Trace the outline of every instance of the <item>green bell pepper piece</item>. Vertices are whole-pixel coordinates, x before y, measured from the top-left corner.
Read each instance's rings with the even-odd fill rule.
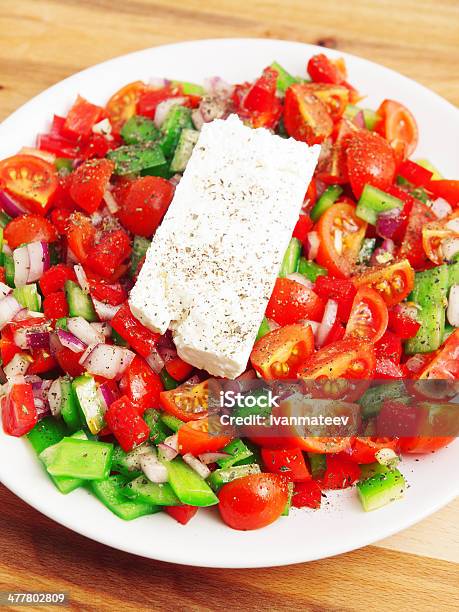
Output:
[[[217,464],[218,464],[220,468],[228,468],[236,464],[249,458],[253,458],[253,453],[244,443],[241,439],[237,438],[233,440],[222,449],[222,452],[228,453],[230,455],[222,459],[217,460]]]
[[[191,468],[179,457],[171,461],[163,461],[164,465],[167,467],[169,484],[181,503],[201,507],[205,507],[217,504],[218,499],[207,483]]]
[[[256,463],[228,467],[216,470],[208,476],[207,481],[214,491],[218,492],[223,485],[234,480],[253,474],[261,473],[260,466]]]
[[[362,418],[367,419],[378,415],[384,401],[391,400],[399,401],[405,403],[409,403],[411,398],[407,393],[404,383],[400,381],[394,381],[368,388],[361,397],[358,403],[360,404],[362,412]]]
[[[2,211],[0,211],[0,226],[3,230],[5,228],[12,219],[6,212]]]
[[[182,505],[180,501],[169,484],[168,483],[158,484],[150,481],[143,475],[138,477],[126,484],[122,492],[128,498],[137,500],[144,503],[149,503],[153,505],[166,506]]]
[[[113,444],[90,440],[86,440],[69,437],[64,437],[60,442],[45,450],[41,453],[40,457],[46,465],[48,473],[54,476],[63,476],[73,478],[80,478],[86,480],[99,480],[107,478],[110,472],[112,460]]]
[[[302,246],[300,241],[296,238],[291,238],[289,245],[284,255],[280,270],[278,275],[280,278],[285,277],[290,274],[294,273],[298,270],[298,266],[301,254]]]
[[[160,413],[160,419],[163,424],[173,432],[176,432],[186,423],[178,418],[172,415],[165,413]]]
[[[189,95],[202,96],[206,94],[206,91],[204,87],[198,84],[193,83],[184,81],[173,80],[171,84],[172,87],[180,87],[184,95]]]
[[[41,297],[38,292],[36,283],[23,286],[13,289],[13,296],[23,307],[36,312],[40,312],[41,308]]]
[[[300,81],[297,78],[293,76],[281,66],[278,62],[274,61],[271,65],[271,69],[275,70],[278,74],[276,86],[277,90],[283,93],[292,85]]]
[[[149,409],[144,412],[143,418],[150,430],[150,440],[156,444],[162,443],[170,434],[169,430],[160,418],[160,414],[158,410],[154,409]]]
[[[128,480],[122,475],[113,475],[104,480],[93,481],[89,484],[89,488],[100,501],[113,513],[120,518],[127,521],[133,520],[142,516],[152,514],[160,511],[160,507],[133,499],[127,499],[123,492]]]
[[[165,390],[171,390],[177,388],[180,384],[179,382],[175,380],[172,376],[170,376],[165,367],[160,371],[159,375],[164,386]]]
[[[315,282],[318,276],[327,276],[328,272],[327,269],[312,261],[307,260],[304,256],[299,259],[298,272],[304,276],[312,282]]]
[[[322,478],[325,472],[327,467],[326,458],[326,454],[316,453],[307,453],[308,458],[311,471],[312,478],[315,480]]]
[[[5,270],[5,279],[7,286],[14,287],[15,266],[14,262],[13,257],[4,253],[3,256],[3,263]]]
[[[315,222],[333,205],[343,192],[343,188],[339,185],[331,185],[326,188],[312,209],[310,215],[311,219]]]
[[[27,435],[27,437],[38,456],[43,450],[60,442],[67,433],[66,427],[61,421],[49,416],[39,421]]]
[[[86,482],[83,479],[63,476],[56,476],[48,474],[59,491],[64,494],[67,494],[80,487]],[[46,452],[39,456],[46,469],[49,462],[51,461],[53,454],[52,452]],[[88,439],[86,434],[82,429],[71,436],[71,438],[79,440],[86,440]]]
[[[107,156],[115,165],[115,174],[120,175],[137,174],[141,173],[159,176],[163,176],[167,171],[168,167],[161,147],[158,144],[150,143],[148,144],[125,145],[109,152]]]

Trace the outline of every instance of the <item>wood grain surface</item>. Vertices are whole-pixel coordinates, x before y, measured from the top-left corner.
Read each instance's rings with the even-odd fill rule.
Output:
[[[74,610],[186,610],[308,610],[315,611],[394,610],[459,610],[459,500],[414,527],[372,546],[335,558],[291,567],[254,570],[216,570],[189,568],[140,559],[97,544],[50,521],[0,486],[0,590],[67,591]],[[459,0],[355,0],[351,3],[332,0],[16,0],[0,0],[0,121],[32,96],[76,71],[117,55],[156,45],[190,39],[239,36],[281,38],[335,47],[381,63],[421,82],[455,104],[459,104]]]

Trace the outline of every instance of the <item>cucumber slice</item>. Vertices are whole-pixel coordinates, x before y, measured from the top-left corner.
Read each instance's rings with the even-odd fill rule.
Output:
[[[192,154],[194,147],[198,140],[199,136],[199,132],[189,128],[184,128],[181,133],[170,166],[170,171],[173,173],[182,173],[185,169],[188,162]]]
[[[83,291],[75,282],[68,280],[65,283],[65,292],[67,301],[69,308],[69,316],[74,317],[81,316],[89,322],[99,321],[93,305],[91,298],[86,294]]]

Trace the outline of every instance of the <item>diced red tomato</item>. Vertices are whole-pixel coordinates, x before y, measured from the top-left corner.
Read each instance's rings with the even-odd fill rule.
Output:
[[[117,306],[126,301],[127,297],[126,289],[118,282],[110,282],[89,271],[86,273],[90,289],[91,296],[104,303],[113,306]]]
[[[456,207],[459,205],[459,180],[447,180],[443,179],[441,180],[433,180],[426,184],[427,190],[431,192],[434,196],[442,198],[448,201],[451,206]]]
[[[109,406],[105,414],[105,418],[108,426],[124,451],[129,452],[144,442],[149,438],[150,432],[149,428],[127,396],[123,396]]]
[[[303,320],[309,319],[320,321],[324,310],[324,304],[321,298],[309,288],[295,281],[285,278],[278,278],[266,310],[266,316],[282,326],[291,324]]]
[[[73,142],[63,137],[51,134],[40,134],[37,138],[37,147],[41,150],[51,153],[61,158],[74,159],[79,155],[79,147]]]
[[[76,282],[76,277],[73,268],[64,264],[57,264],[45,271],[39,281],[40,290],[45,297],[52,293],[63,291],[65,283],[68,279]]]
[[[202,419],[186,422],[178,431],[178,447],[179,451],[182,455],[190,453],[196,456],[205,453],[218,451],[225,447],[232,439],[227,436],[209,434],[208,418],[200,418]]]
[[[99,241],[92,247],[85,262],[87,267],[92,271],[104,278],[112,278],[118,268],[129,256],[131,252],[131,246],[129,236],[122,230],[115,230],[103,234]]]
[[[13,250],[22,244],[38,241],[48,242],[48,243],[56,241],[58,237],[54,226],[45,218],[37,214],[26,214],[15,218],[9,222],[4,231],[4,238],[8,245]]]
[[[164,509],[166,512],[168,514],[178,522],[183,525],[186,525],[196,514],[198,510],[198,507],[187,505],[183,505],[179,506],[165,506]]]
[[[274,128],[280,117],[282,110],[282,106],[276,92],[277,76],[277,72],[268,66],[263,72],[262,76],[257,79],[253,84],[246,86],[237,86],[234,93],[233,98],[236,112],[245,118],[249,119],[252,127],[261,127]]]
[[[168,86],[159,89],[145,88],[138,98],[137,107],[137,113],[147,117],[154,118],[157,106],[162,102],[170,98],[181,97],[182,94],[180,88],[176,87],[172,87],[168,85]]]
[[[418,200],[414,200],[399,253],[400,257],[406,258],[415,270],[424,269],[429,262],[423,247],[422,236],[422,228],[428,223],[436,220],[434,213],[423,203]]]
[[[46,161],[36,156],[19,154],[0,161],[0,188],[4,189],[21,202],[31,210],[42,215],[46,214],[50,206],[58,185],[57,171],[53,165]]]
[[[33,395],[32,384],[14,384],[7,395],[3,396],[1,400],[1,408],[3,428],[6,434],[17,437],[20,437],[26,434],[34,427],[38,419]]]
[[[346,336],[350,336],[365,339],[373,343],[377,342],[382,337],[386,330],[388,322],[388,310],[383,298],[374,290],[365,286],[359,288],[354,299],[350,316],[346,329]]]
[[[151,352],[155,348],[160,335],[148,329],[133,316],[127,301],[118,311],[111,321],[111,325],[114,330],[130,344],[134,350],[144,357],[148,357]]]
[[[294,489],[292,499],[292,506],[299,508],[308,507],[314,509],[320,508],[322,495],[322,492],[317,482],[313,480],[308,480],[310,481],[296,483]]]
[[[79,363],[79,361],[83,353],[83,352],[76,353],[66,347],[62,347],[55,353],[55,358],[61,369],[67,374],[72,377],[76,377],[82,375],[84,372],[84,368]]]
[[[362,130],[356,132],[349,137],[346,150],[347,166],[350,182],[354,195],[358,198],[361,194],[365,185],[369,184],[384,191],[393,183],[396,168],[393,150],[386,140],[375,133]]]
[[[394,151],[395,157],[398,163],[411,156],[417,146],[418,138],[418,130],[416,122],[410,111],[404,105],[392,100],[384,100],[376,112],[380,119],[374,128],[381,136],[387,140]]]
[[[346,107],[349,102],[350,93],[348,88],[344,86],[321,83],[309,83],[307,85],[312,94],[317,98],[324,103],[330,116],[334,122],[339,121],[343,115]]]
[[[342,456],[330,455],[327,458],[327,465],[326,470],[322,478],[318,480],[319,486],[323,489],[344,489],[353,485],[360,478],[360,468],[355,462]]]
[[[291,324],[271,331],[256,342],[251,353],[250,360],[256,371],[266,380],[295,378],[299,367],[303,362],[314,350],[314,336],[310,325],[298,324]]]
[[[141,81],[135,81],[125,86],[118,91],[111,97],[106,106],[106,111],[109,117],[112,128],[115,133],[119,131],[127,120],[136,114],[137,103],[141,95],[146,90],[146,85]]]
[[[345,329],[342,324],[338,319],[333,325],[322,346],[325,346],[343,339],[345,336]],[[339,310],[339,305],[338,308]]]
[[[137,179],[131,182],[127,190],[122,196],[119,201],[119,209],[117,214],[120,221],[123,226],[130,231],[135,234],[147,237],[151,237],[159,225],[173,197],[174,191],[174,186],[168,181],[160,177],[146,176]]]
[[[312,80],[319,83],[340,84],[345,80],[345,77],[337,65],[324,54],[317,54],[310,58],[307,65],[307,70]]]
[[[80,213],[73,213],[68,219],[66,226],[66,233],[68,246],[73,254],[80,263],[84,263],[87,259],[95,240],[96,230],[88,217]]]
[[[322,143],[333,132],[333,121],[327,109],[327,106],[313,94],[306,84],[294,84],[287,89],[285,97],[284,114],[284,122],[285,128],[288,134],[298,140],[307,142],[310,145]]]
[[[459,351],[459,329],[456,329],[454,333],[450,335],[439,352],[435,356],[422,371],[419,375],[420,379],[458,380],[459,376],[459,361],[458,357]]]
[[[65,235],[71,223],[70,218],[72,214],[72,210],[64,208],[56,208],[51,211],[50,215],[50,219],[60,235]]]
[[[27,371],[27,374],[32,375],[39,375],[54,369],[57,365],[57,363],[53,356],[52,357],[47,349],[37,349],[35,350],[31,350],[32,361]]]
[[[201,418],[207,416],[208,406],[208,380],[192,386],[185,384],[180,386],[173,390],[160,392],[160,402],[163,409],[168,413],[186,422],[193,421]]]
[[[417,333],[421,325],[413,316],[413,308],[407,307],[404,302],[389,309],[389,314],[388,327],[399,339],[408,339],[414,337]]]
[[[376,437],[357,437],[353,439],[349,453],[349,458],[353,461],[359,464],[368,464],[376,462],[375,453],[382,449],[386,448],[397,451],[398,447],[398,438],[388,438],[384,437],[380,438]]]
[[[303,243],[306,239],[307,235],[312,228],[313,223],[309,215],[304,214],[300,214],[299,218],[295,226],[293,233],[293,237],[298,239]]]
[[[13,358],[17,354],[23,351],[15,344],[13,331],[10,324],[2,330],[0,341],[0,354],[2,361],[3,366],[7,365]]]
[[[61,290],[53,293],[48,293],[45,297],[43,301],[43,311],[46,317],[51,320],[56,320],[56,319],[68,316],[69,310],[65,294]]]
[[[70,188],[70,194],[73,200],[86,212],[91,214],[97,210],[101,204],[111,176],[114,170],[114,166],[113,162],[107,159],[93,159],[85,162],[78,167],[72,175],[72,180]]]
[[[261,454],[264,466],[268,472],[280,474],[295,482],[303,482],[311,479],[311,475],[302,453],[301,449],[281,449],[261,448]]]
[[[375,353],[377,359],[386,358],[396,364],[400,363],[402,352],[401,338],[397,335],[387,330],[375,345]]]
[[[62,127],[62,134],[72,140],[76,140],[80,137],[88,137],[91,133],[92,127],[104,116],[104,109],[89,102],[80,96],[78,96],[76,101],[69,112]]]
[[[122,392],[138,410],[141,415],[149,408],[159,407],[160,392],[164,389],[160,378],[148,365],[142,358],[136,355],[120,380],[120,388]]]
[[[101,134],[91,134],[91,136],[81,145],[78,157],[83,160],[87,160],[95,158],[104,158],[109,151],[119,146],[120,142],[113,137],[109,140]]]
[[[338,310],[337,317],[340,321],[345,322],[348,320],[356,293],[356,288],[352,281],[328,276],[318,276],[314,286],[314,291],[325,301],[332,299],[338,303]]]
[[[174,357],[165,363],[165,368],[168,374],[177,381],[183,381],[189,377],[194,368],[193,366],[187,363],[178,357]]]
[[[262,473],[247,476],[232,481],[224,485],[219,492],[219,510],[224,522],[234,529],[243,530],[257,529],[269,525],[279,518],[285,508],[288,501],[288,480],[277,474],[270,474]]]
[[[398,167],[397,173],[416,187],[420,187],[424,186],[428,184],[433,174],[432,172],[412,161],[407,159]]]
[[[347,165],[346,152],[348,144],[350,138],[358,129],[356,125],[344,117],[338,123],[334,131],[333,135],[335,135],[334,141],[329,148],[328,154],[322,155],[319,161],[317,171],[317,178],[322,181],[328,184],[346,184],[349,180]]]

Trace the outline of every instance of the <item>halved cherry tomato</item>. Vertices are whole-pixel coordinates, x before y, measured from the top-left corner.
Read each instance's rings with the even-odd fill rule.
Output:
[[[377,342],[383,335],[386,330],[388,322],[388,309],[383,299],[376,291],[368,287],[363,286],[359,288],[354,300],[349,320],[346,329],[346,337],[352,337],[361,338],[373,343]]]
[[[386,358],[396,364],[400,363],[402,352],[402,345],[400,337],[390,331],[386,331],[379,341],[375,345],[375,353],[377,359]]]
[[[352,440],[350,451],[348,451],[349,457],[351,460],[359,464],[367,464],[376,462],[375,453],[382,449],[387,448],[391,449],[395,451],[398,449],[398,438],[380,437],[357,437]]]
[[[295,482],[303,482],[311,479],[311,474],[307,466],[303,455],[301,449],[279,449],[261,448],[261,454],[264,466],[268,472],[280,474]]]
[[[203,382],[193,386],[186,384],[169,391],[163,391],[160,395],[160,401],[161,405],[166,412],[173,415],[186,422],[196,420],[207,415],[208,407],[208,381]]]
[[[313,480],[308,480],[310,481],[300,482],[295,484],[292,500],[292,506],[299,508],[306,507],[316,509],[320,508],[322,495],[322,492],[317,482]]]
[[[3,366],[7,365],[13,358],[17,354],[23,351],[15,344],[14,339],[14,332],[10,325],[9,325],[2,329],[0,340],[0,354],[2,361]]]
[[[165,362],[165,368],[168,374],[177,381],[183,381],[189,377],[194,368],[193,366],[189,364],[184,361],[179,357],[175,357]]]
[[[250,359],[255,370],[266,380],[285,378],[295,378],[298,368],[304,360],[308,356],[314,351],[314,336],[310,325],[292,324],[271,331],[256,342],[252,351]]]
[[[102,117],[104,113],[104,109],[89,102],[80,96],[78,96],[74,104],[68,113],[62,128],[62,134],[70,139],[75,140],[81,137],[88,137],[91,133],[92,128]]]
[[[309,379],[325,378],[332,379],[340,378],[351,379],[368,379],[372,377],[375,367],[375,355],[373,345],[369,342],[349,337],[321,349],[307,359],[299,370],[298,374],[300,378]]]
[[[445,254],[444,248],[448,243],[459,239],[459,210],[451,215],[439,220],[423,225],[422,230],[422,244],[427,257],[438,266],[449,259]]]
[[[189,421],[178,430],[178,446],[179,452],[183,455],[187,453],[191,453],[195,456],[199,455],[203,453],[219,451],[231,441],[231,437],[220,435],[213,435],[209,434],[209,426],[207,418],[201,418],[197,420]]]
[[[33,393],[31,384],[14,384],[7,395],[4,395],[1,399],[1,408],[3,428],[6,434],[17,437],[20,437],[28,433],[35,425],[38,419],[36,407],[35,408]]]
[[[436,220],[434,213],[422,202],[418,200],[414,200],[408,220],[405,233],[399,253],[399,256],[407,259],[415,270],[424,269],[429,262],[423,247],[422,238],[422,229],[424,225]]]
[[[246,476],[232,481],[224,485],[219,492],[219,511],[225,523],[234,529],[243,530],[250,530],[264,527],[274,522],[281,515],[285,508],[288,500],[288,480],[277,474],[262,473]]]
[[[353,281],[356,287],[368,286],[381,295],[387,306],[392,306],[400,302],[407,297],[414,287],[414,272],[408,260],[405,259],[385,267],[374,267],[354,278]]]
[[[58,238],[57,233],[53,225],[45,218],[37,214],[26,214],[18,217],[9,222],[4,231],[4,238],[8,245],[13,250],[22,244],[36,241],[53,242]]]
[[[385,99],[377,110],[377,115],[381,118],[375,126],[375,130],[386,139],[394,150],[398,163],[411,156],[417,146],[418,138],[418,130],[416,122],[410,111],[403,105],[395,101]]]
[[[432,361],[423,369],[419,375],[419,379],[430,379],[457,380],[459,377],[459,328],[448,338],[440,351],[436,355]]]
[[[333,121],[327,109],[327,106],[312,93],[307,84],[294,84],[288,88],[285,95],[284,116],[284,122],[285,128],[288,134],[298,140],[305,141],[310,145],[322,143],[333,132]]]
[[[349,181],[347,166],[346,153],[348,143],[350,138],[358,129],[356,125],[344,117],[338,123],[334,132],[336,138],[329,148],[328,154],[321,154],[321,158],[318,163],[317,172],[317,178],[322,181],[328,184],[343,184]]]
[[[316,229],[319,233],[320,243],[316,260],[321,265],[327,268],[331,274],[339,278],[346,278],[352,275],[355,269],[357,259],[366,230],[368,224],[356,216],[354,206],[347,203],[336,203],[323,213],[316,225]]]
[[[142,358],[136,355],[120,380],[120,388],[123,394],[127,396],[132,403],[142,415],[146,409],[150,408],[159,407],[160,394],[163,389],[163,385],[158,374],[155,373]]]
[[[449,180],[444,179],[440,180],[433,180],[429,182],[426,186],[427,190],[429,191],[437,197],[441,197],[448,201],[451,206],[456,207],[459,205],[459,180]]]
[[[386,140],[377,134],[364,130],[360,130],[350,136],[347,145],[346,153],[348,174],[353,193],[358,198],[361,194],[365,185],[369,184],[384,191],[393,183],[396,168],[393,150]]]
[[[27,155],[16,155],[0,161],[0,186],[33,210],[41,214],[46,214],[58,185],[57,171],[53,165],[35,156]]]
[[[292,324],[302,320],[309,319],[320,321],[324,310],[324,304],[321,298],[316,295],[310,288],[288,278],[278,278],[266,310],[266,316],[282,326]]]
[[[307,71],[313,81],[321,83],[340,84],[345,80],[345,73],[339,68],[341,67],[338,63],[331,60],[324,54],[320,53],[313,56],[309,59],[307,66]]]
[[[273,128],[279,120],[282,110],[282,105],[277,95],[276,88],[278,73],[268,66],[263,72],[262,76],[257,79],[254,83],[249,85],[246,90],[241,88],[239,92],[244,94],[240,96],[236,94],[233,98],[236,108],[236,112],[248,118],[253,127],[262,127]]]
[[[160,335],[152,331],[143,325],[131,312],[128,301],[120,308],[111,321],[111,325],[114,330],[131,345],[134,350],[144,357],[148,357],[156,345]]]
[[[400,438],[400,448],[402,453],[417,454],[424,454],[433,452],[442,448],[452,442],[456,438],[452,437],[447,437],[435,436],[431,437],[425,436],[419,436],[415,437],[404,437]]]
[[[85,211],[90,214],[96,211],[99,207],[102,201],[114,168],[113,162],[107,159],[93,159],[85,162],[78,167],[72,175],[72,180],[70,188],[70,194],[73,200]]]
[[[80,263],[83,263],[87,260],[89,252],[94,243],[96,232],[95,228],[88,217],[80,213],[73,213],[68,219],[66,233],[68,246],[73,254]]]
[[[135,234],[147,237],[151,237],[156,230],[162,219],[174,195],[174,186],[164,178],[151,176],[144,176],[132,182],[119,200],[119,209],[117,215],[122,225],[131,232]]]
[[[357,291],[352,280],[336,278],[329,276],[318,276],[314,285],[314,291],[325,300],[332,299],[338,303],[338,308],[337,319],[342,322],[346,322],[349,318],[354,298]]]
[[[414,337],[417,333],[421,325],[416,318],[417,309],[415,303],[400,303],[389,309],[389,313],[388,328],[396,334],[399,339],[406,339]]]
[[[345,86],[320,83],[309,83],[307,86],[313,95],[324,103],[333,121],[338,121],[342,116],[346,107],[349,102],[349,91]]]
[[[332,455],[327,457],[327,465],[325,473],[322,478],[318,480],[319,486],[323,489],[343,489],[351,486],[360,478],[360,469],[356,463],[342,456],[336,456]]]
[[[141,81],[135,81],[123,87],[110,98],[106,106],[106,112],[107,112],[114,132],[119,132],[119,131],[127,120],[133,116],[136,112],[137,103],[141,94],[146,90],[146,85]]]
[[[86,266],[92,271],[104,278],[112,279],[117,270],[131,253],[131,245],[129,237],[124,230],[120,229],[104,233],[98,242],[90,249],[86,262]]]

